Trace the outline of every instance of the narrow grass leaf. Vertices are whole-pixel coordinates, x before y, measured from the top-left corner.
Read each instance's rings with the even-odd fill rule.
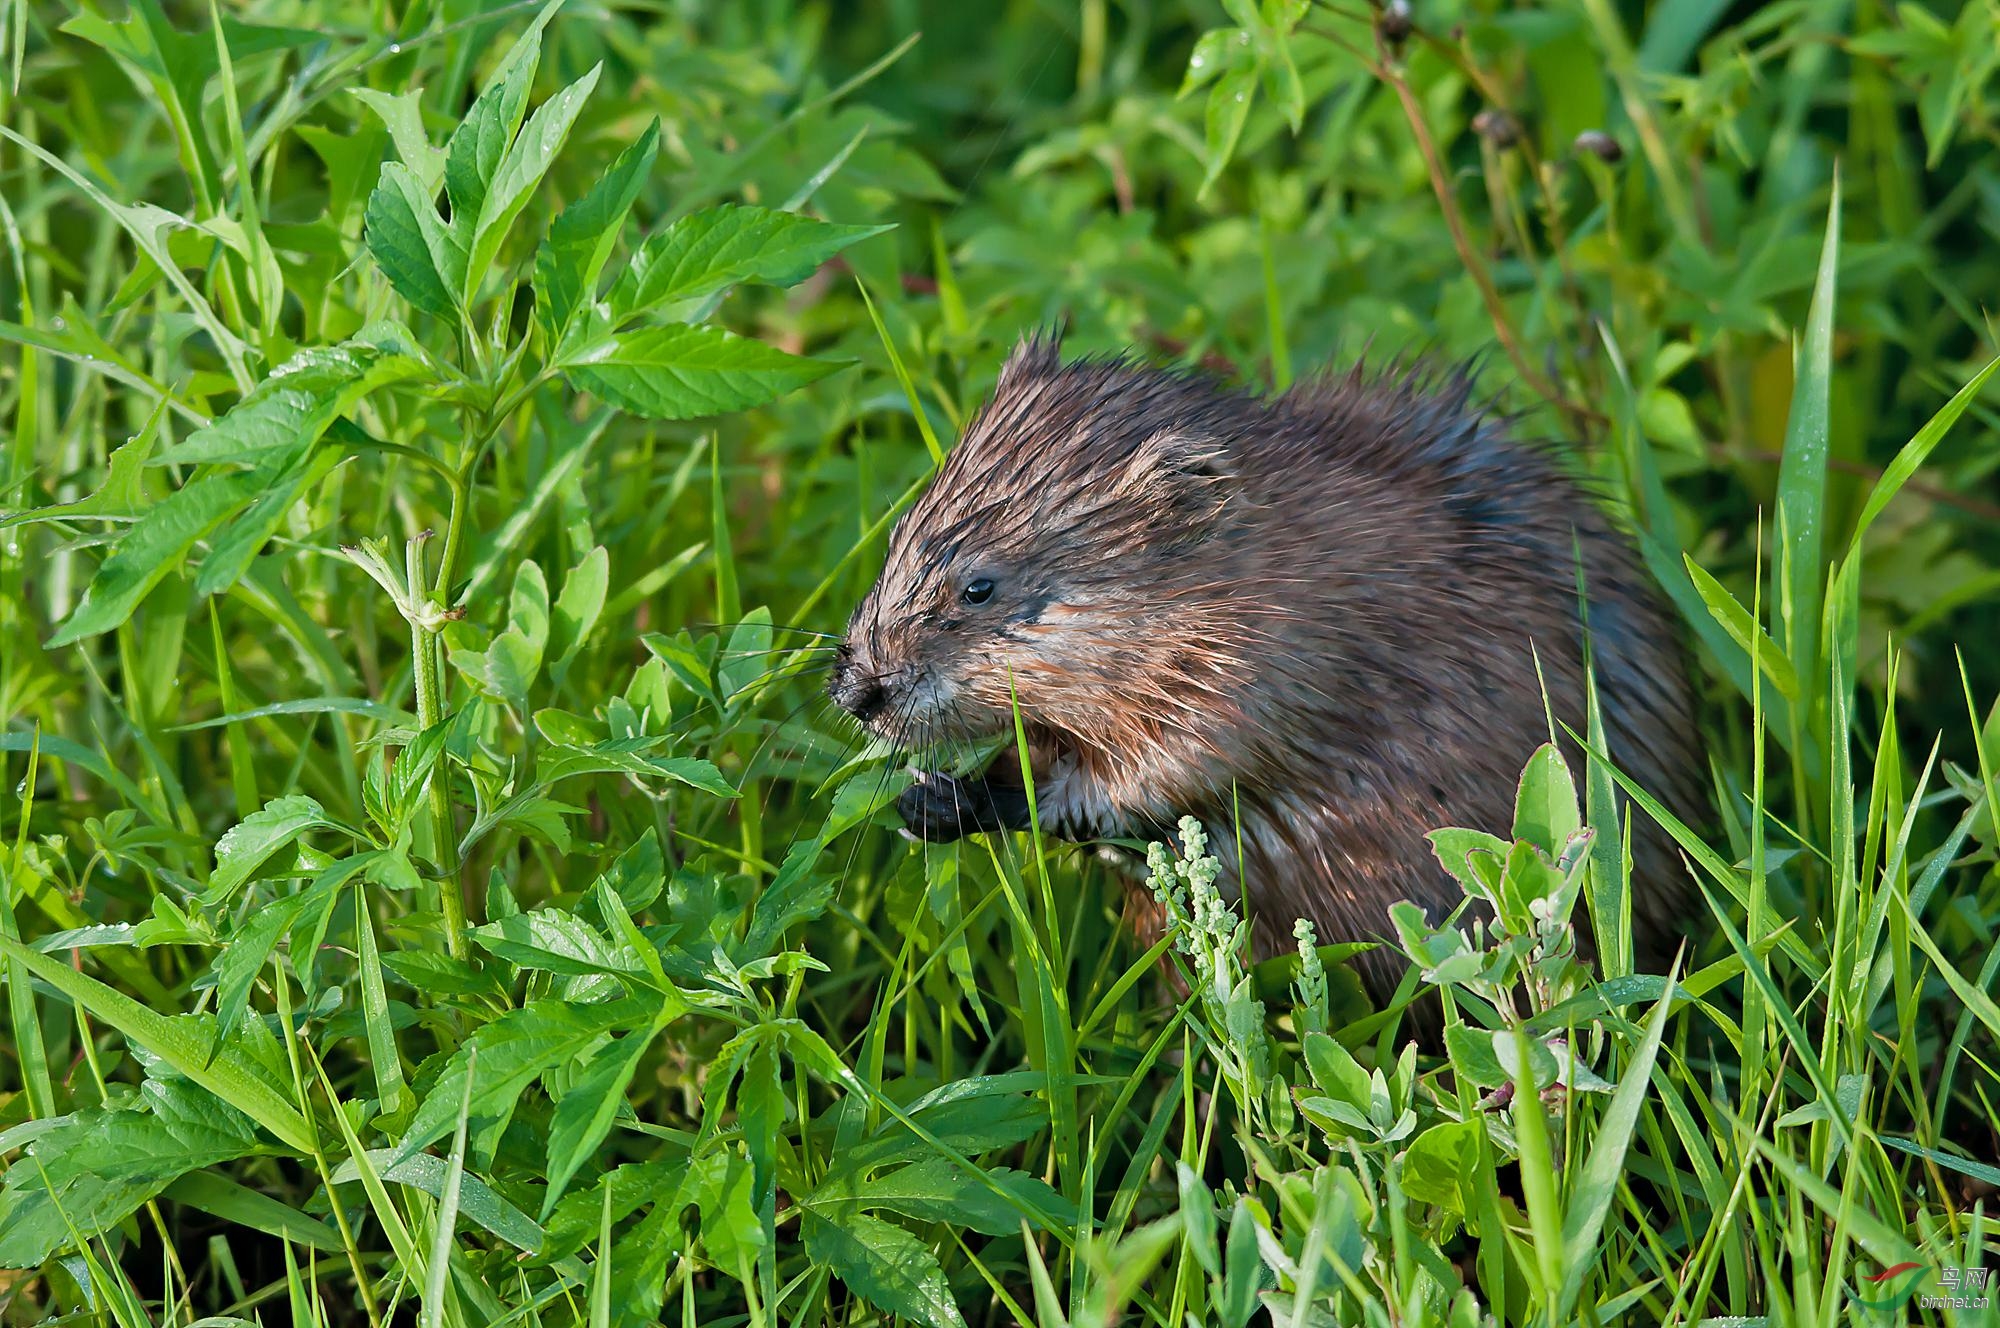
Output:
[[[281,1092],[266,1079],[261,1068],[235,1045],[225,1045],[211,1057],[212,1024],[159,1014],[127,996],[8,937],[0,936],[0,950],[33,973],[36,977],[226,1103],[238,1108],[288,1145],[305,1153],[312,1150],[312,1136],[305,1121]]]

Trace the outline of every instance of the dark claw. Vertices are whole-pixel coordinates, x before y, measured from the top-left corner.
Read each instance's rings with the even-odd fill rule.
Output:
[[[910,832],[920,840],[936,843],[951,842],[973,833],[1025,828],[1028,819],[1025,794],[1017,790],[997,790],[984,779],[961,780],[945,773],[918,771],[915,782],[898,797],[898,810]]]

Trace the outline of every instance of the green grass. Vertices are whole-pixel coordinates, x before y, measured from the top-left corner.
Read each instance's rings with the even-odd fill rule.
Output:
[[[393,1324],[1942,1323],[1981,1316],[1922,1306],[1946,1270],[1994,1261],[2000,897],[2000,420],[1987,400],[2000,269],[1993,7],[1553,1],[1524,9],[1420,0],[1408,35],[1362,4],[1187,0],[350,7],[306,0],[74,10],[0,3],[0,698],[0,1166],[0,1322]],[[1072,351],[1124,348],[1274,386],[1360,353],[1485,354],[1488,387],[1528,432],[1558,437],[1633,532],[1696,649],[1718,818],[1672,826],[1706,903],[1672,976],[1629,971],[1619,815],[1664,817],[1587,728],[1582,768],[1527,751],[1517,824],[1460,828],[1442,855],[1501,917],[1483,939],[1403,919],[1402,940],[1454,1009],[1443,1057],[1419,1058],[1365,1005],[1336,945],[1246,969],[1241,919],[1209,897],[1199,843],[1153,861],[1178,925],[1150,954],[1118,930],[1115,884],[1090,857],[1028,835],[919,851],[890,833],[899,775],[817,698],[827,642],[874,575],[886,532],[985,393],[1016,334],[1063,319]],[[1602,973],[1566,958],[1567,926],[1599,928]],[[1163,996],[1159,964],[1180,964],[1190,996]]]

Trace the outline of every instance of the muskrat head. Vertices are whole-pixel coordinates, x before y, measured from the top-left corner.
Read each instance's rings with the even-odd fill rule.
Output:
[[[1055,343],[1032,339],[1010,356],[990,401],[970,425],[929,488],[892,531],[883,575],[856,610],[829,679],[829,696],[877,735],[908,751],[1011,733],[1016,704],[1033,734],[1078,736],[1107,711],[1131,714],[1150,690],[1148,659],[1184,644],[1195,592],[1214,579],[1182,556],[1191,545],[1216,537],[1226,522],[1231,487],[1229,420],[1213,387],[1121,362],[1061,363]]]

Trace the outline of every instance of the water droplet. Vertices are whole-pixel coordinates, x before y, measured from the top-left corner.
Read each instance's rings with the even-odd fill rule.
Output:
[[[1250,36],[1247,32],[1239,30],[1236,36],[1238,46],[1248,46],[1251,40]]]
[[[1246,95],[1242,92],[1239,91],[1233,95],[1233,101],[1240,103],[1244,102],[1246,99]]]
[[[55,331],[62,331],[66,330],[66,320],[59,316],[52,319],[52,325]]]
[[[83,362],[95,362],[96,357],[92,354],[85,353],[82,357]]]
[[[396,55],[401,53],[402,48],[400,42],[393,42],[388,46],[387,50],[390,55]]]
[[[1206,57],[1200,54],[1194,54],[1190,60],[1190,68],[1197,69],[1204,67],[1207,62]]]

